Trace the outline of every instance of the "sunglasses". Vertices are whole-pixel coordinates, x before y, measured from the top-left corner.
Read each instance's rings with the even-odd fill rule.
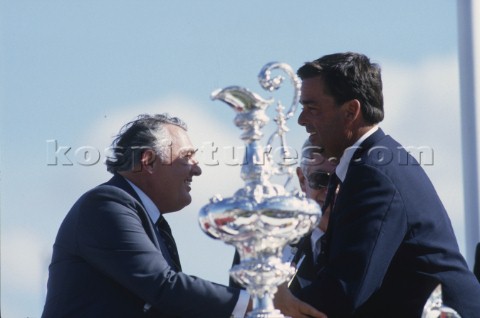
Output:
[[[328,185],[331,173],[329,173],[321,171],[315,171],[313,172],[307,176],[308,183],[310,188],[318,190],[326,188]]]

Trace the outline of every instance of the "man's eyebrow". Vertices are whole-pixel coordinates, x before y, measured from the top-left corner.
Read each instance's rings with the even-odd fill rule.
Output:
[[[198,152],[199,148],[198,147],[196,148],[193,147],[189,148],[185,148],[181,150],[181,153],[184,154],[189,154],[187,153],[196,154]]]
[[[300,99],[300,104],[305,105],[312,104],[313,102],[313,100],[307,99]]]

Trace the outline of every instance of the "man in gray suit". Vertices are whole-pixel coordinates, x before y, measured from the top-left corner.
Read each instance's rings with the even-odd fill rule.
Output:
[[[87,192],[76,202],[63,221],[54,244],[49,274],[47,298],[42,318],[67,317],[113,317],[117,318],[154,317],[244,317],[249,302],[247,294],[237,289],[220,285],[183,273],[172,233],[163,215],[180,210],[191,202],[190,190],[193,177],[202,174],[194,155],[195,151],[186,132],[186,126],[180,119],[164,115],[142,115],[130,123],[124,126],[113,143],[114,155],[106,161],[107,169],[114,175],[109,181]],[[325,317],[312,307],[294,298],[283,298],[281,310],[293,317]]]

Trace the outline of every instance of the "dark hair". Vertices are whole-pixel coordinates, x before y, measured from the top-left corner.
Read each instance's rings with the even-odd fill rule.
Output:
[[[154,115],[142,114],[132,121],[128,123],[121,128],[119,133],[112,142],[113,155],[106,159],[107,170],[112,173],[129,170],[135,168],[140,159],[143,152],[147,149],[153,149],[163,162],[167,160],[169,153],[166,147],[170,148],[171,138],[168,132],[165,128],[169,124],[178,126],[182,128],[186,131],[188,126],[180,119],[176,117],[172,117],[168,114],[156,114]]]
[[[356,99],[360,102],[362,114],[365,120],[370,124],[375,124],[383,120],[384,116],[381,71],[380,66],[375,63],[371,63],[368,57],[361,54],[350,52],[327,55],[311,62],[308,62],[298,69],[297,73],[301,80],[316,77],[321,77],[328,92],[327,93],[332,95],[338,105],[350,100]]]

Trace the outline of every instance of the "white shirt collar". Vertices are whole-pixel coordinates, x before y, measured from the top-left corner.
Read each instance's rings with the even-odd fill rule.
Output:
[[[320,240],[321,238],[324,234],[324,233],[318,226],[313,229],[313,230],[310,237],[311,241],[311,246],[314,259],[317,259],[321,251],[321,244]]]
[[[125,179],[132,187],[139,197],[147,212],[153,223],[156,223],[160,217],[161,214],[159,210],[152,200],[138,187],[129,180],[126,177]]]
[[[317,242],[324,234],[324,233],[318,226],[314,228],[311,234],[311,243],[312,249],[315,253],[315,247],[317,243]]]
[[[349,164],[355,152],[363,141],[365,140],[379,129],[379,126],[375,126],[372,128],[359,138],[352,146],[347,148],[340,159],[340,161],[335,170],[336,174],[342,183],[343,182],[344,182],[347,172]]]

